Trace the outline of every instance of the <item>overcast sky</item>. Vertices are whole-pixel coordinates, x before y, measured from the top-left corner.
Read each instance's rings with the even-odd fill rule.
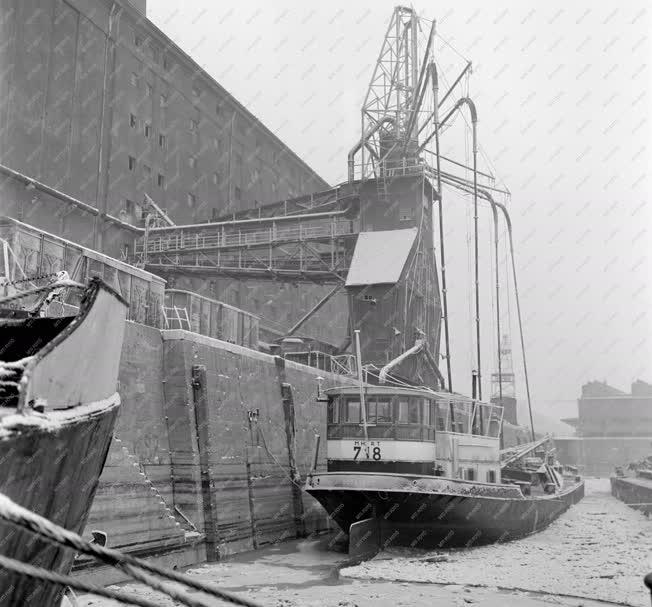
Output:
[[[515,228],[526,340],[533,393],[541,411],[558,412],[558,403],[575,401],[584,382],[597,378],[625,390],[636,377],[652,382],[652,247],[649,160],[652,127],[650,119],[650,11],[644,2],[473,2],[443,0],[412,5],[425,17],[437,20],[438,32],[464,57],[474,62],[470,91],[479,108],[479,141],[512,194],[510,206]],[[331,184],[346,180],[346,152],[360,135],[360,106],[395,2],[323,2],[251,1],[224,6],[211,0],[148,0],[148,16],[167,34]],[[470,363],[469,338],[460,328],[453,336],[456,375],[468,374],[463,364]],[[452,217],[459,216],[461,233],[466,229],[462,210],[469,201],[444,192]],[[461,311],[469,292],[468,276],[463,276],[452,299]],[[450,83],[456,75],[449,60],[442,67]],[[485,378],[494,369],[490,353],[485,356]],[[458,259],[457,271],[466,273],[466,262]],[[468,388],[466,376],[458,382],[457,389]],[[521,378],[517,391],[525,396]],[[511,336],[517,345],[516,323]],[[516,372],[522,374],[515,352]],[[485,289],[492,288],[488,274]]]

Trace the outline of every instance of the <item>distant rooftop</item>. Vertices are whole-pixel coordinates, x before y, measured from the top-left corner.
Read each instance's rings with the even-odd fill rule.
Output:
[[[617,397],[621,398],[636,397],[652,397],[652,385],[639,379],[631,384],[631,392],[629,394],[611,386],[605,382],[595,381],[588,382],[582,386],[581,399],[592,398],[604,398]]]

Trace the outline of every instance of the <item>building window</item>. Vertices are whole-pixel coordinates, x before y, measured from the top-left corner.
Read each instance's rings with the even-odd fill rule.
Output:
[[[159,188],[164,189],[165,189],[165,176],[159,173],[157,179],[157,184]]]
[[[235,198],[237,201],[241,201],[242,195],[241,190],[239,187],[235,187]]]
[[[137,74],[134,72],[132,72],[130,76],[130,82],[132,86],[137,87],[139,78]]]
[[[191,168],[195,168],[196,164],[196,157],[192,156],[191,155],[188,159],[188,163]]]
[[[143,41],[142,37],[136,34],[134,38],[134,42],[135,46],[139,48],[142,46],[143,42]]]
[[[487,482],[490,483],[496,483],[496,471],[494,470],[488,470],[487,473]]]
[[[167,103],[167,96],[163,94],[161,94],[160,97],[160,107],[166,107]]]
[[[146,83],[146,95],[149,97],[153,96],[153,85],[150,83]]]
[[[192,206],[191,207],[195,206],[196,200],[195,194],[189,193],[187,195],[187,200],[188,206]]]
[[[135,207],[135,203],[132,201],[127,199],[125,202],[125,210],[127,214],[132,215],[134,214]]]
[[[137,126],[137,119],[135,115],[134,114],[130,114],[130,127],[132,128],[136,128]]]
[[[214,172],[212,176],[212,180],[214,185],[218,185],[219,181],[219,174],[216,172]]]
[[[472,468],[467,468],[465,469],[464,470],[464,480],[472,481],[475,480],[475,470]]]
[[[149,138],[151,135],[151,125],[147,123],[145,123],[144,130],[144,134],[146,138]]]
[[[198,130],[198,121],[194,119],[190,119],[189,127],[190,131],[194,131],[193,132]]]
[[[136,167],[136,158],[132,156],[129,156],[128,161],[128,166],[130,171],[134,171]]]
[[[143,173],[146,178],[150,178],[151,176],[151,167],[147,166],[149,165],[144,164],[143,167]]]
[[[165,149],[166,147],[166,135],[164,134],[160,134],[159,137],[159,144],[160,148]]]

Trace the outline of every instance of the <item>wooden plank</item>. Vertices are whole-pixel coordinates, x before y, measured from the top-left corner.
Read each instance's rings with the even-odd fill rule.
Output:
[[[200,465],[201,488],[204,517],[204,525],[206,552],[206,557],[208,562],[219,560],[219,532],[217,506],[213,493],[212,482],[212,475],[209,460],[210,439],[209,434],[209,421],[206,388],[206,367],[202,365],[192,365],[192,389],[196,415],[196,423]]]
[[[289,471],[291,478],[291,490],[295,524],[296,537],[306,537],[304,508],[302,499],[301,478],[297,469],[295,447],[296,443],[295,434],[295,410],[293,397],[292,386],[286,381],[285,366],[285,360],[277,355],[275,361],[278,379],[280,386],[282,403],[285,422],[285,430],[288,454]]]

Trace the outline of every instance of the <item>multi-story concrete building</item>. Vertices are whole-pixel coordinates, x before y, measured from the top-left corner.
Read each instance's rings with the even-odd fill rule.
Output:
[[[139,228],[143,229],[143,202],[146,194],[178,224],[199,223],[258,205],[327,189],[328,184],[145,16],[145,0],[0,0],[0,213],[118,258],[128,260]],[[210,281],[177,282],[177,287],[191,288],[263,316],[265,321],[289,327],[318,301],[331,287],[301,286],[272,282],[218,278]],[[328,317],[338,316],[338,322],[312,325],[314,335],[334,339],[347,328],[343,302],[334,300],[323,312]]]
[[[94,224],[92,246],[110,251],[115,243],[104,243],[102,226],[107,215],[138,226],[145,192],[178,223],[201,222],[229,212],[326,188],[327,184],[319,176],[144,15],[146,1],[104,0],[0,0],[0,90],[0,163],[97,208],[101,214]],[[62,212],[57,232],[71,239],[85,235],[71,233],[75,229]]]

